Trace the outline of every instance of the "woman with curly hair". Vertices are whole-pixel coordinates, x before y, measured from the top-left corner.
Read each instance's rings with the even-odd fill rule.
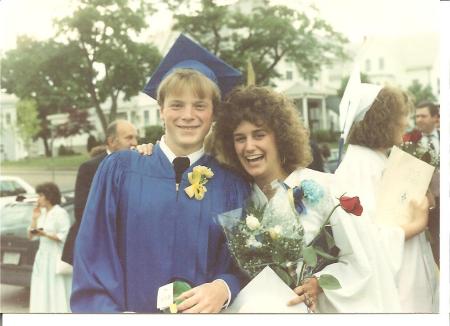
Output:
[[[392,146],[401,144],[403,135],[407,126],[407,121],[412,105],[408,95],[399,88],[386,86],[381,88],[367,106],[358,108],[359,114],[355,118],[348,137],[348,147],[344,158],[335,173],[340,189],[350,194],[358,194],[365,209],[365,213],[360,221],[365,226],[359,228],[359,232],[365,240],[365,245],[370,249],[366,250],[375,254],[370,248],[375,241],[384,245],[383,257],[372,256],[373,261],[388,258],[387,265],[389,265],[392,276],[396,281],[400,306],[396,312],[413,313],[423,313],[438,312],[438,288],[437,271],[433,258],[431,248],[424,231],[426,223],[412,233],[408,232],[408,228],[386,227],[374,224],[376,204],[376,190],[381,178],[387,162],[388,152]],[[428,203],[423,199],[421,204],[413,208],[412,214],[427,217],[423,221],[427,221],[428,215]]]
[[[325,194],[321,204],[316,207],[306,207],[306,214],[302,215],[302,223],[305,230],[305,243],[316,235],[322,223],[335,204],[334,199],[333,176],[306,168],[311,161],[311,155],[309,143],[309,134],[301,121],[293,103],[286,97],[268,88],[251,86],[236,89],[227,97],[219,114],[214,128],[215,150],[219,152],[225,163],[240,171],[253,183],[253,196],[267,202],[271,201],[270,184],[276,179],[291,188],[301,185],[304,180],[312,180],[321,186]],[[342,288],[333,290],[321,289],[315,276],[293,290],[299,295],[288,304],[304,302],[317,312],[344,312],[348,313],[391,312],[398,307],[395,301],[391,302],[388,288],[386,297],[382,297],[372,271],[374,266],[368,259],[368,255],[363,249],[362,241],[357,233],[352,221],[355,217],[336,210],[331,219],[332,230],[339,252],[338,261],[327,266],[317,274],[328,273],[336,277]],[[387,280],[391,285],[395,292],[395,285],[392,280]]]

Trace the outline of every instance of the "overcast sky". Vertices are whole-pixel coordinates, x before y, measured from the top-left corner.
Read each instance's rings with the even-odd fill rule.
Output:
[[[413,34],[421,32],[431,32],[438,33],[440,28],[439,19],[439,0],[433,0],[307,0],[303,1],[295,0],[272,0],[272,1],[299,7],[298,3],[314,3],[318,8],[323,18],[333,25],[336,30],[341,32],[353,41],[361,40],[363,36],[378,35],[398,35]],[[17,35],[22,34],[30,35],[40,39],[48,38],[52,33],[52,18],[66,16],[71,13],[71,0],[0,0],[0,31],[1,41],[0,46],[3,50],[15,47],[15,40]],[[221,0],[230,4],[236,0]]]

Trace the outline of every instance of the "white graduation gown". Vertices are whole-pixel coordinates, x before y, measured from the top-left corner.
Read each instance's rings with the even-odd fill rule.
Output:
[[[373,304],[373,297],[379,295],[378,286],[373,280],[372,273],[372,265],[365,251],[357,230],[353,221],[361,218],[354,215],[348,214],[338,207],[332,216],[331,223],[336,244],[340,249],[339,262],[327,266],[315,275],[331,274],[339,280],[342,288],[335,290],[326,290],[318,296],[317,312],[322,313],[370,313],[381,312],[380,308]],[[305,242],[308,243],[317,233],[321,225],[338,201],[330,192],[330,185],[333,179],[332,175],[308,169],[298,169],[289,175],[284,182],[290,187],[299,186],[302,180],[313,180],[320,184],[325,191],[325,195],[318,206],[308,206],[306,202],[307,214],[302,214],[301,219],[305,234]],[[254,195],[262,192],[254,185]],[[379,300],[384,300],[380,295]]]
[[[384,312],[406,312],[410,313],[429,312],[438,312],[438,285],[437,276],[430,245],[426,240],[424,232],[404,242],[404,231],[399,227],[392,227],[377,225],[373,223],[376,207],[375,194],[387,161],[386,155],[363,146],[349,145],[345,156],[335,173],[336,179],[335,189],[350,196],[358,195],[364,208],[362,219],[356,225],[361,236],[365,250],[370,257],[374,270],[374,277],[378,282],[382,301],[376,300],[376,305]]]

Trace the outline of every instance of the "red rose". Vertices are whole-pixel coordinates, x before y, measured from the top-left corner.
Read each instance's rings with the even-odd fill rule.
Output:
[[[363,213],[363,208],[360,203],[359,197],[352,197],[342,196],[339,198],[340,204],[340,205],[346,212],[359,216]]]
[[[414,130],[410,132],[405,134],[403,137],[403,142],[410,142],[417,143],[422,137],[422,136],[421,132],[417,130]]]

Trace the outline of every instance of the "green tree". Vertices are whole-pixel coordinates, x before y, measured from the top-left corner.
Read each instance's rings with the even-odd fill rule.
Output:
[[[343,95],[349,80],[350,76],[346,76],[341,80],[341,84],[339,89],[337,91],[337,96],[341,99]],[[370,83],[370,80],[367,74],[361,73],[360,76],[361,82],[364,83]]]
[[[421,84],[418,80],[414,80],[411,84],[407,89],[407,90],[413,97],[413,101],[415,105],[416,105],[422,101],[428,101],[435,102],[437,99],[435,95],[434,95],[431,87],[429,84],[425,86]]]
[[[1,61],[2,68],[1,83],[7,93],[13,93],[21,100],[33,100],[36,104],[41,129],[35,137],[42,138],[47,156],[51,155],[50,147],[48,141],[51,136],[47,116],[70,109],[81,109],[89,106],[90,100],[80,90],[77,84],[73,82],[72,76],[77,73],[79,66],[78,59],[70,55],[72,47],[51,40],[39,42],[24,36],[17,38],[17,47],[6,52]]]
[[[19,134],[24,142],[25,148],[29,150],[31,142],[41,130],[40,123],[38,116],[37,103],[33,100],[19,100],[16,105],[17,119],[17,126]]]
[[[151,125],[153,126],[149,126],[145,127],[145,137],[139,141],[142,143],[150,143],[154,144],[161,139],[162,135],[164,135],[164,130],[162,126],[158,125]]]
[[[187,2],[182,0],[173,0],[168,3],[174,12],[175,24],[174,29],[189,34],[209,50],[242,71],[246,71],[248,59],[254,65],[256,85],[270,84],[273,79],[280,76],[277,66],[283,59],[295,63],[302,77],[308,80],[314,80],[322,66],[331,64],[346,57],[343,46],[347,41],[343,35],[334,31],[331,26],[319,17],[315,8],[309,7],[309,13],[295,11],[285,6],[270,6],[267,0],[261,1],[259,6],[255,6],[250,13],[242,13],[233,6],[220,6],[215,4],[214,0],[187,1],[188,7],[199,1],[197,8],[186,14],[186,7],[180,5]]]
[[[77,73],[71,77],[90,101],[90,105],[94,108],[105,132],[109,122],[116,119],[119,96],[123,96],[123,101],[128,101],[131,97],[136,96],[143,87],[148,77],[162,58],[154,46],[147,43],[140,43],[136,41],[144,30],[148,27],[146,19],[153,11],[152,7],[145,0],[80,0],[77,8],[72,15],[59,21],[59,35],[66,39],[73,51],[72,55],[78,58],[80,64]],[[108,100],[111,104],[109,111],[109,116],[106,116],[100,105]]]

